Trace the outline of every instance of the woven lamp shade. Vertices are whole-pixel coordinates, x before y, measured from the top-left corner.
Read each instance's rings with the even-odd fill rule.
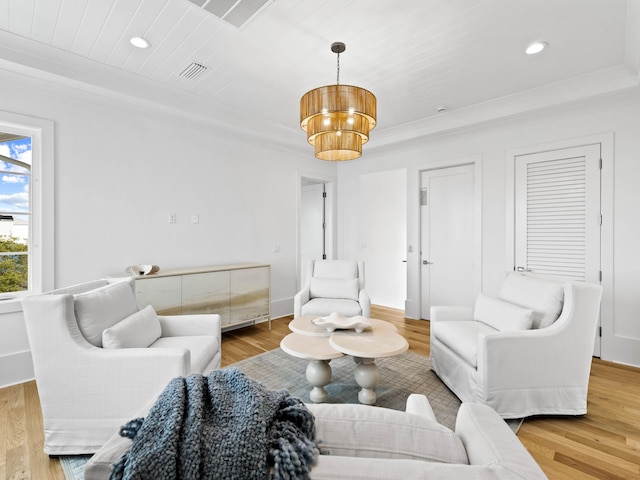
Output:
[[[376,97],[368,90],[354,86],[337,84],[320,87],[307,92],[301,99],[300,106],[300,125],[307,133],[307,140],[315,149],[315,155],[318,159],[333,161],[352,160],[360,157],[362,153],[362,145],[368,141],[370,132],[376,125]]]

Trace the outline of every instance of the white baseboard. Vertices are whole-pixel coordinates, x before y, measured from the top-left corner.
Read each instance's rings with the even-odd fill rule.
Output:
[[[18,384],[34,379],[34,373],[32,359],[30,351],[29,350],[0,356],[0,388]]]
[[[421,319],[420,304],[411,300],[405,300],[405,317],[412,319]]]
[[[293,297],[277,300],[271,300],[271,309],[270,311],[272,319],[278,318],[293,314]]]

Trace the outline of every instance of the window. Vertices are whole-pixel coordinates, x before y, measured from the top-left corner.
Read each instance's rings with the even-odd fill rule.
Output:
[[[32,138],[0,131],[0,294],[20,292],[29,290],[29,266],[31,253],[29,237],[31,213],[30,188],[32,153]]]
[[[53,171],[53,122],[36,118],[0,111],[0,300],[19,297],[29,292],[42,292],[52,289],[54,276],[53,215]]]

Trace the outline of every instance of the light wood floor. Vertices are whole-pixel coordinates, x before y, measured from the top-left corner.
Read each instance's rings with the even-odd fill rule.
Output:
[[[588,414],[580,417],[544,417],[526,419],[518,433],[518,437],[535,458],[550,479],[640,479],[640,370],[594,359],[593,363],[588,400]],[[51,459],[42,452],[42,420],[35,381],[0,389],[0,479],[65,480],[58,459]],[[281,339],[289,333],[287,326],[291,316],[272,321],[272,331],[268,330],[266,323],[229,332],[223,334],[223,366],[278,347]],[[393,322],[409,342],[411,350],[424,355],[429,355],[429,322],[404,319],[402,311],[372,305],[372,316]]]

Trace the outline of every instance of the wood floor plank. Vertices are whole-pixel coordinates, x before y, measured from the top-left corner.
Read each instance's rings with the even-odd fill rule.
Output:
[[[640,479],[640,369],[594,359],[591,373],[587,415],[572,417],[535,417],[525,420],[518,433],[518,437],[551,480],[636,479]],[[42,419],[35,381],[0,389],[0,479],[39,479],[65,480],[58,459],[51,459],[43,453]],[[289,316],[273,320],[271,331],[266,323],[222,333],[222,365],[226,366],[236,362],[279,347],[280,340],[289,333],[288,324],[293,317]],[[401,310],[372,305],[372,317],[390,321],[408,341],[410,350],[428,357],[430,325],[428,321],[405,319]]]
[[[25,406],[27,422],[27,432],[29,440],[27,444],[29,457],[29,467],[32,479],[55,479],[65,475],[58,459],[53,459],[44,453],[41,446],[44,442],[43,424],[37,387],[34,381],[24,384],[25,394]]]
[[[25,401],[23,385],[17,385],[9,388],[8,397],[8,427],[6,431],[6,436],[7,450],[6,454],[7,460],[7,470],[6,475],[9,480],[19,480],[31,478],[28,456]]]
[[[543,428],[539,425],[529,424],[526,435],[530,441],[536,440],[541,444],[555,451],[554,460],[570,466],[593,476],[593,472],[601,471],[610,473],[615,478],[640,479],[640,470],[638,464],[607,453],[600,449],[596,449],[577,441],[571,439],[562,433],[557,433],[548,429]],[[590,466],[591,471],[582,470],[578,467],[584,465]],[[571,459],[572,463],[568,463],[567,459]]]
[[[4,479],[8,477],[7,472],[7,437],[6,433],[8,430],[8,394],[9,388],[0,389],[0,479]]]

